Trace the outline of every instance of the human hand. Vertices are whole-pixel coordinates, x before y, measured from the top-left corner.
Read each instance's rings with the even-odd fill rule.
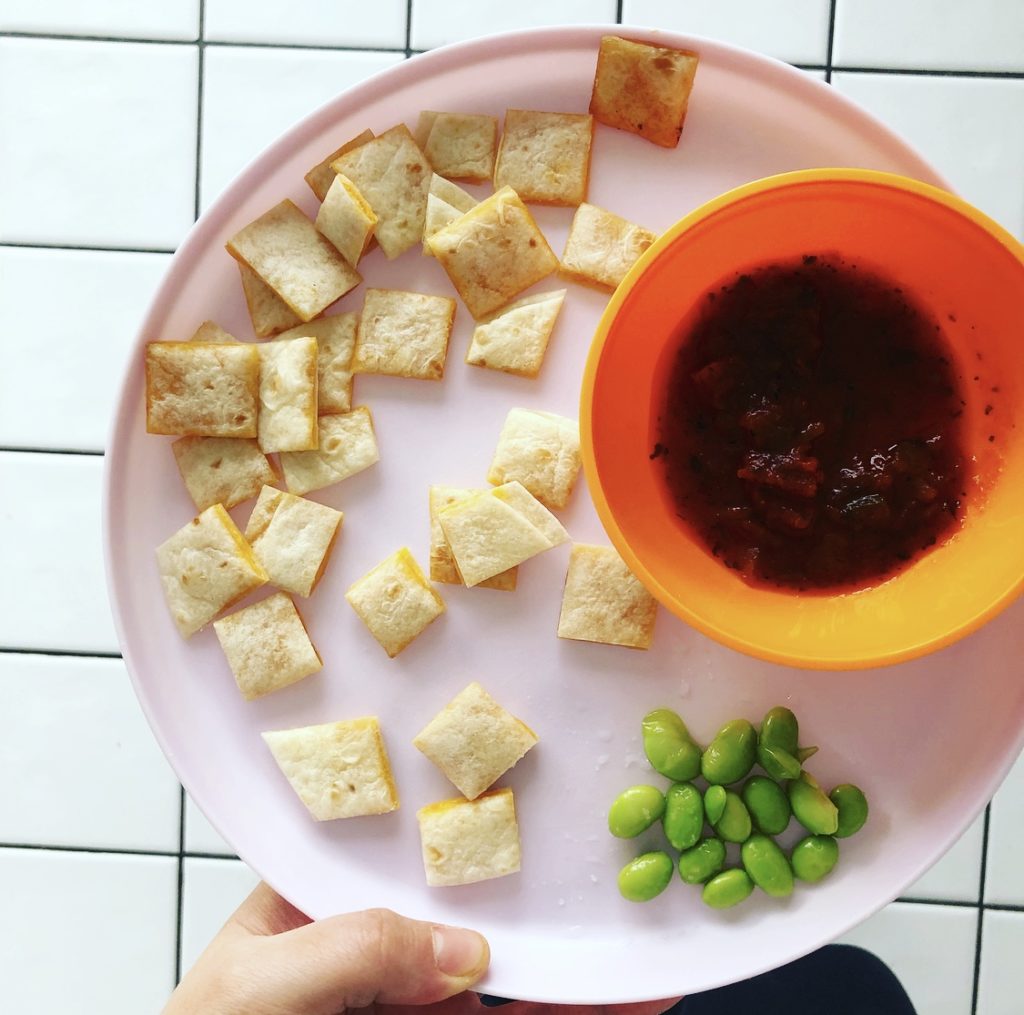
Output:
[[[490,958],[486,940],[474,931],[409,920],[387,910],[372,910],[312,921],[265,885],[260,884],[231,917],[172,995],[163,1015],[341,1015],[351,1009],[372,1007],[381,1015],[555,1015],[560,1006],[513,1002],[498,1009],[487,1009],[469,989],[484,975]],[[572,1015],[659,1015],[673,1000],[615,1007],[571,1007]]]

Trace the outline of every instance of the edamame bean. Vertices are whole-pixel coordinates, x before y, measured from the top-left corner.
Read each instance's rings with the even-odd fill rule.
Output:
[[[835,787],[828,797],[838,809],[838,826],[835,834],[837,838],[843,838],[851,836],[862,828],[868,818],[868,803],[862,791],[853,784],[842,784]]]
[[[704,793],[704,809],[708,822],[713,826],[720,820],[726,804],[726,791],[723,786],[711,785]]]
[[[791,754],[781,748],[768,745],[758,745],[756,754],[758,763],[773,778],[779,781],[786,781],[797,778],[801,771],[801,763]]]
[[[701,748],[694,741],[681,717],[669,708],[658,708],[647,714],[642,721],[643,744],[646,755],[654,770],[676,782],[686,782],[696,777],[700,771]]]
[[[702,840],[679,855],[678,868],[680,877],[685,883],[692,884],[703,883],[723,869],[726,857],[726,847],[719,838],[709,837]]]
[[[754,764],[757,748],[757,735],[749,720],[737,719],[725,724],[705,750],[701,759],[701,773],[709,783],[723,785],[737,782],[747,775]]]
[[[819,881],[832,871],[838,859],[839,849],[835,837],[824,835],[813,835],[800,840],[794,847],[791,854],[791,863],[794,875],[802,881],[813,883]]]
[[[744,868],[753,882],[767,894],[776,897],[784,897],[791,894],[794,886],[793,871],[784,853],[774,840],[762,834],[753,834],[741,846],[741,860]]]
[[[664,795],[657,787],[649,785],[636,785],[625,790],[613,801],[608,814],[608,827],[612,835],[622,838],[632,838],[644,831],[664,814],[666,803]]]
[[[744,785],[741,794],[743,801],[746,805],[755,830],[767,835],[777,835],[783,832],[789,824],[792,812],[786,792],[774,781],[764,776],[756,775],[749,778]]]
[[[691,782],[673,784],[666,793],[666,806],[662,821],[666,837],[671,845],[678,850],[688,849],[700,839],[704,820],[704,808],[702,794]]]
[[[664,891],[671,879],[673,870],[673,863],[668,854],[662,851],[653,851],[641,855],[626,864],[620,871],[618,877],[618,886],[621,894],[625,899],[635,902],[649,901]]]
[[[806,747],[799,747],[796,753],[796,759],[801,765],[818,752],[819,748],[816,746],[810,746]]]
[[[837,807],[808,773],[801,773],[801,777],[789,783],[788,794],[794,816],[811,834],[832,835],[838,830],[839,813]]]
[[[720,873],[707,882],[702,893],[703,902],[712,908],[725,909],[737,905],[749,897],[754,887],[753,882],[745,870],[738,868],[731,868]]]
[[[760,729],[758,741],[760,745],[769,746],[780,748],[791,755],[795,755],[798,749],[799,730],[797,718],[791,710],[782,706],[778,706],[769,710],[764,717]]]
[[[750,814],[739,795],[732,791],[727,790],[725,804],[721,817],[713,826],[717,834],[726,841],[736,843],[742,843],[750,836],[752,829]]]

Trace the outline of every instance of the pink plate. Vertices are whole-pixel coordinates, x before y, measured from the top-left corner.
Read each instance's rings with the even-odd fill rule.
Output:
[[[323,582],[311,600],[298,602],[325,664],[321,673],[256,703],[242,701],[211,629],[183,642],[170,621],[158,580],[153,549],[195,514],[170,455],[170,440],[144,433],[142,344],[155,339],[185,339],[208,317],[243,338],[252,338],[235,265],[222,246],[236,230],[286,196],[316,211],[302,174],[329,151],[368,126],[377,133],[426,109],[503,113],[506,107],[582,111],[587,109],[599,37],[615,28],[590,27],[519,32],[437,50],[379,74],[307,118],[260,156],[205,214],[182,245],[141,328],[123,385],[106,462],[105,545],[112,606],[125,660],[152,728],[190,795],[243,859],[295,905],[315,917],[372,906],[388,906],[410,916],[477,927],[489,937],[494,958],[484,989],[507,996],[556,1002],[625,1002],[699,991],[775,967],[833,939],[904,891],[953,843],[989,799],[1022,746],[1024,606],[1013,607],[978,634],[937,655],[899,667],[856,673],[813,673],[763,664],[719,646],[662,612],[649,652],[558,640],[555,634],[567,554],[564,546],[524,565],[515,594],[440,586],[449,611],[394,661],[388,659],[342,598],[350,583],[403,544],[425,565],[428,553],[427,489],[430,484],[481,485],[508,409],[523,405],[575,416],[584,357],[605,297],[572,285],[541,376],[535,382],[463,365],[472,322],[460,306],[443,383],[365,376],[356,382],[356,402],[373,407],[382,459],[377,466],[313,497],[345,511],[343,534]],[[660,704],[680,709],[700,740],[730,717],[757,718],[779,702],[793,707],[820,752],[809,766],[824,784],[857,781],[872,801],[871,822],[859,836],[843,843],[840,867],[819,887],[802,886],[784,903],[761,896],[726,914],[704,908],[697,890],[678,882],[647,906],[619,898],[615,873],[636,847],[608,836],[606,806],[624,786],[652,779],[638,737],[640,716]],[[774,61],[710,41],[632,30],[628,34],[700,51],[701,63],[681,145],[671,152],[600,125],[595,136],[590,201],[660,230],[711,196],[755,178],[787,170],[842,165],[891,170],[943,185],[936,173],[899,139],[814,77]],[[501,783],[515,789],[523,846],[522,873],[473,886],[432,890],[425,885],[415,814],[424,804],[453,795],[452,787],[410,743],[417,730],[472,679],[540,733],[541,743]],[[380,715],[403,804],[391,815],[316,824],[276,769],[259,732],[368,714]],[[375,250],[361,265],[369,285],[450,293],[440,267],[414,250],[392,263]],[[576,541],[607,543],[582,482],[563,518]],[[562,250],[571,209],[537,209],[538,220],[556,251]],[[342,300],[343,310],[361,307],[360,290]],[[244,526],[251,503],[232,512]]]

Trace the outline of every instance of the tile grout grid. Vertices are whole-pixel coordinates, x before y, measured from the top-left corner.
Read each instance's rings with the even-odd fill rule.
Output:
[[[194,218],[199,219],[201,211],[205,56],[208,48],[237,48],[402,54],[406,59],[423,51],[412,47],[413,0],[405,0],[404,46],[357,46],[206,40],[206,0],[200,0],[196,38],[191,40],[101,35],[81,35],[41,32],[0,31],[0,38],[62,42],[155,45],[196,48],[198,72],[195,145]],[[179,784],[178,842],[176,851],[0,842],[0,851],[21,850],[169,858],[176,860],[177,870],[174,981],[178,982],[182,976],[185,862],[191,859],[238,861],[232,854],[197,851],[186,849],[186,792]],[[986,912],[1024,913],[1024,905],[992,903],[986,900],[986,888],[991,806],[984,810],[977,899],[969,901],[909,896],[899,896],[896,903],[975,910],[977,915],[970,1008],[972,1015],[978,1011],[984,920]],[[826,58],[824,64],[793,64],[801,70],[824,72],[824,81],[831,82],[834,73],[994,79],[1024,79],[1023,71],[975,70],[952,70],[940,68],[904,68],[840,65],[833,62],[837,0],[829,0]],[[157,247],[9,241],[0,241],[0,249],[48,250],[172,255],[175,248]],[[15,655],[107,659],[122,659],[120,652],[61,650],[0,646],[0,655]],[[0,448],[0,453],[103,457],[103,451],[13,446]],[[616,2],[616,23],[622,24],[624,2]]]

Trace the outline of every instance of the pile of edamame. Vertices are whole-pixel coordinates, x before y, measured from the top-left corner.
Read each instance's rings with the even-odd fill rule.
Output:
[[[665,850],[648,851],[626,864],[618,875],[620,894],[630,901],[649,901],[666,890],[675,869],[684,883],[702,885],[702,900],[712,908],[727,909],[747,899],[756,886],[770,896],[785,897],[793,893],[795,880],[815,884],[831,872],[839,858],[838,840],[855,834],[867,821],[868,805],[862,790],[851,784],[838,785],[828,795],[803,766],[818,748],[799,746],[799,721],[789,708],[778,706],[767,711],[758,730],[745,718],[728,721],[704,750],[694,741],[681,717],[669,708],[655,709],[642,722],[644,751],[654,770],[673,781],[666,792],[653,785],[630,786],[613,801],[608,814],[609,832],[620,838],[633,838],[660,821],[668,844],[679,853],[676,863]],[[808,834],[795,843],[788,855],[774,839],[788,828],[793,816]],[[739,845],[739,866],[727,867],[727,843]],[[767,775],[750,774],[757,763]],[[700,777],[707,785],[703,792],[695,781]]]

